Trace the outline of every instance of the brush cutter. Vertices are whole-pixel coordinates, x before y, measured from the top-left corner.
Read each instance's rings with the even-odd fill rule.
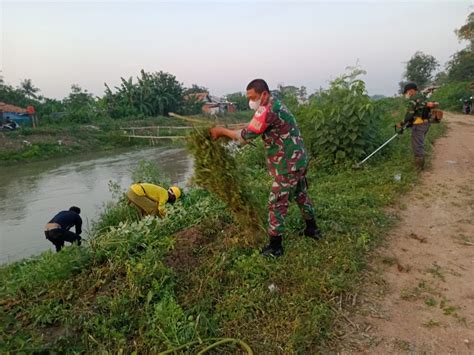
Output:
[[[389,139],[380,146],[363,160],[353,166],[354,169],[358,169],[361,168],[362,163],[363,164],[379,151],[398,136],[402,134],[407,127],[408,129],[408,124],[405,123],[399,128],[398,129],[396,125],[395,127],[395,131],[396,133]]]

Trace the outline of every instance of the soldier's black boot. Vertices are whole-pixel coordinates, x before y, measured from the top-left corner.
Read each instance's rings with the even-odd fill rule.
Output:
[[[304,231],[304,235],[313,239],[318,240],[322,238],[322,234],[316,223],[315,219],[310,219],[312,220],[306,220],[306,228]]]
[[[283,255],[284,251],[283,252],[282,241],[282,237],[281,235],[279,236],[271,236],[270,239],[270,243],[261,250],[261,254],[267,257],[278,257]]]

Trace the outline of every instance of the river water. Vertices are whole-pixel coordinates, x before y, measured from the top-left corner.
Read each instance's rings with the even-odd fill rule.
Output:
[[[184,184],[192,173],[193,163],[185,150],[161,147],[126,152],[120,151],[90,154],[6,167],[0,167],[0,265],[37,254],[49,249],[54,249],[43,233],[43,227],[56,213],[73,205],[79,206],[82,211],[83,229],[87,230],[92,220],[97,219],[103,205],[112,198],[108,185],[111,180],[126,188],[131,182],[131,173],[141,160],[155,161],[163,174],[176,184]]]

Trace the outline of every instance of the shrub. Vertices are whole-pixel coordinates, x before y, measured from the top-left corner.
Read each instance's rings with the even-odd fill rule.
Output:
[[[340,162],[346,160],[357,160],[364,156],[380,143],[378,132],[380,125],[380,110],[376,110],[373,102],[367,94],[364,81],[356,78],[364,71],[354,69],[351,73],[341,76],[332,82],[328,90],[320,92],[312,98],[308,106],[302,106],[299,113],[301,125],[306,142],[312,153],[320,159],[334,162]]]
[[[430,99],[433,101],[439,102],[441,109],[448,110],[457,111],[461,111],[462,107],[461,99],[472,96],[472,92],[469,87],[470,82],[457,82],[455,83],[445,84],[435,91]]]

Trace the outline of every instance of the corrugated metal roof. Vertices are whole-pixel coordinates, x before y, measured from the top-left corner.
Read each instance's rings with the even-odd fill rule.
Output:
[[[4,112],[20,113],[22,114],[27,113],[27,110],[23,108],[13,105],[8,104],[1,102],[0,103],[0,110]]]
[[[202,93],[192,93],[185,96],[185,98],[191,97],[195,98],[200,101],[206,102],[210,100],[209,95],[208,93],[204,92]]]

